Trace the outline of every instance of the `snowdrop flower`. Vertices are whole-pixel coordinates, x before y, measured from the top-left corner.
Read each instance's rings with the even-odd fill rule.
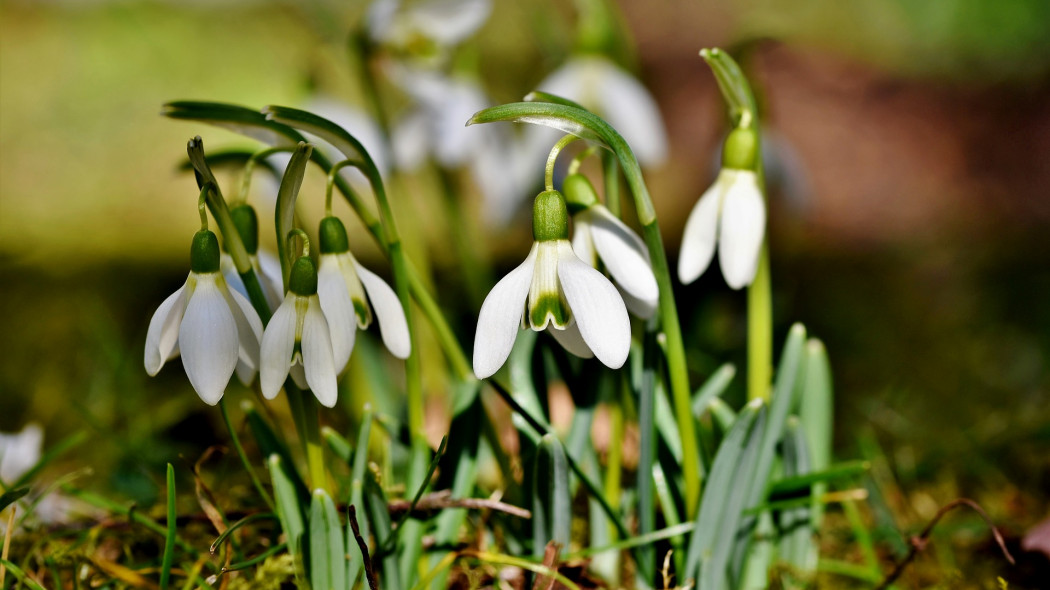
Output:
[[[243,365],[242,374],[253,375],[258,366],[260,341],[263,331],[261,320],[245,297],[229,289],[220,271],[220,252],[217,238],[212,231],[202,230],[195,234],[191,250],[191,270],[185,284],[163,302],[152,317],[147,333],[144,360],[145,369],[150,376],[155,376],[167,361],[181,354],[185,370],[191,384],[204,402],[214,406],[220,400],[231,377],[237,367]]]
[[[706,270],[713,256],[717,242],[721,269],[727,283],[732,289],[739,289],[750,284],[755,277],[760,251],[764,238],[766,218],[765,204],[754,169],[757,157],[757,132],[750,128],[738,128],[731,132],[725,143],[722,168],[715,182],[702,196],[690,214],[684,230],[678,268],[679,278],[684,285],[693,282]]]
[[[374,310],[384,344],[394,356],[405,360],[411,352],[411,344],[405,312],[394,290],[378,276],[361,265],[350,253],[345,227],[338,218],[329,216],[322,219],[320,226],[320,261],[317,290],[321,308],[330,325],[336,373],[341,372],[346,366],[354,345],[356,328],[365,329],[372,323]]]
[[[400,0],[377,0],[371,4],[367,18],[367,27],[373,42],[396,47],[407,47],[418,44],[420,38],[442,47],[452,46],[464,40],[476,31],[487,19],[491,10],[491,0],[432,0],[416,2],[404,8]]]
[[[527,325],[536,331],[547,329],[556,340],[571,353],[586,358],[594,356],[611,368],[621,368],[627,357],[630,346],[630,325],[625,306],[617,290],[605,276],[578,258],[568,240],[568,221],[565,199],[558,191],[546,191],[537,196],[534,203],[533,231],[535,242],[525,261],[498,282],[486,298],[480,311],[474,347],[473,368],[479,378],[489,377],[501,367],[509,355],[519,329]]]
[[[655,276],[650,265],[649,251],[639,236],[598,201],[595,190],[587,178],[583,174],[576,173],[568,175],[563,182],[563,188],[570,210],[574,210],[572,247],[578,257],[595,268],[600,259],[616,284],[629,310],[637,316],[648,319],[654,315],[658,303],[659,291]]]
[[[655,101],[648,91],[638,80],[606,58],[598,55],[583,55],[574,57],[544,80],[539,86],[539,90],[574,100],[602,117],[619,132],[631,146],[640,163],[647,166],[661,164],[666,158],[668,149],[666,135],[661,115]]]
[[[6,485],[11,485],[32,468],[40,460],[43,440],[43,430],[39,424],[30,423],[19,432],[10,434],[0,432],[0,480]]]
[[[333,355],[333,345],[329,325],[318,298],[318,276],[313,261],[306,255],[296,260],[290,272],[289,289],[282,303],[270,320],[262,336],[260,379],[263,396],[268,400],[276,397],[289,373],[298,387],[311,389],[321,404],[327,407],[334,407],[337,397],[337,373]]]

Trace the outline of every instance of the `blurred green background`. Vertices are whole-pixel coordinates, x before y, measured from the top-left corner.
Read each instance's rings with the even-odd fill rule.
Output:
[[[697,51],[714,45],[739,50],[757,86],[787,173],[771,196],[770,231],[778,340],[796,320],[826,342],[836,377],[839,449],[843,457],[859,456],[872,444],[881,445],[906,496],[899,504],[919,519],[960,494],[976,497],[1013,537],[1050,512],[1050,85],[1050,4],[1041,0],[912,2],[904,0],[660,1],[620,5],[620,21],[636,45],[618,56],[651,89],[663,112],[671,145],[669,162],[646,172],[673,258],[685,217],[710,180],[725,121],[717,90]],[[155,307],[185,279],[188,238],[197,226],[194,180],[179,169],[187,139],[200,133],[210,149],[253,146],[250,141],[212,127],[163,119],[160,105],[174,99],[218,100],[253,106],[304,103],[315,90],[362,104],[345,38],[365,9],[360,2],[36,2],[0,1],[0,306],[6,313],[0,369],[0,431],[41,421],[50,441],[86,428],[98,442],[78,451],[77,461],[96,468],[96,484],[147,502],[155,496],[163,463],[179,452],[192,460],[217,437],[222,423],[195,395],[176,363],[149,380],[141,362],[146,326]],[[575,13],[571,3],[495,1],[492,17],[467,48],[495,101],[517,100],[559,65],[572,50]],[[744,298],[712,271],[677,295],[698,379],[723,361],[744,361]],[[472,310],[438,274],[439,291],[465,343],[473,339]],[[499,270],[517,263],[527,246],[527,219],[492,247]]]

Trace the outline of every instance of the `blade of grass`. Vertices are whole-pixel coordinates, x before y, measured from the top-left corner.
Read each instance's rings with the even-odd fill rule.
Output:
[[[274,493],[278,517],[287,539],[288,552],[296,562],[296,571],[302,571],[303,535],[305,530],[302,506],[294,484],[288,473],[280,456],[275,454],[269,457],[268,462]]]
[[[567,455],[561,442],[553,434],[546,434],[541,438],[534,467],[533,519],[533,556],[542,560],[548,541],[554,541],[566,552],[570,541],[572,517]]]
[[[170,572],[174,557],[176,526],[176,496],[174,470],[172,465],[168,462],[166,475],[167,485],[167,532],[160,574],[160,590],[167,590],[170,578]]]
[[[347,552],[343,539],[338,513],[332,500],[324,489],[314,489],[309,515],[310,581],[312,590],[341,590],[346,588],[346,568]]]

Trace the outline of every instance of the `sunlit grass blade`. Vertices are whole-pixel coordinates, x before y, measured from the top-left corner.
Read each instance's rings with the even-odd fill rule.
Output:
[[[302,555],[304,547],[303,536],[305,531],[303,510],[296,487],[288,473],[280,456],[275,454],[269,457],[268,462],[273,488],[278,517],[287,540],[288,551],[297,562],[296,571],[300,571]]]
[[[533,556],[542,559],[547,542],[552,541],[559,544],[563,552],[567,551],[570,539],[572,518],[569,484],[569,468],[564,448],[559,440],[550,433],[542,437],[539,444],[535,463],[533,505]]]
[[[802,492],[809,496],[809,487],[814,486],[813,495],[819,497],[820,493],[816,492],[816,485],[843,479],[851,479],[863,474],[870,469],[870,462],[862,460],[857,460],[838,463],[822,471],[812,471],[798,475],[784,477],[773,482],[770,488],[770,498],[775,499],[792,496]]]
[[[312,590],[341,590],[347,587],[346,576],[346,562],[348,553],[344,544],[342,531],[337,510],[330,496],[322,489],[317,489],[313,492],[309,515],[310,583]]]
[[[30,577],[19,567],[14,563],[7,559],[0,559],[0,564],[18,580],[20,584],[24,584],[33,590],[45,590],[45,588]]]
[[[754,400],[744,407],[720,446],[713,462],[698,514],[694,531],[688,544],[686,566],[682,575],[683,581],[691,579],[700,584],[700,588],[720,588],[713,582],[724,577],[728,555],[728,548],[737,531],[739,506],[734,516],[734,497],[741,504],[742,490],[734,486],[743,484],[742,480],[750,474],[747,470],[754,458],[761,433],[766,406],[762,400]],[[715,552],[720,546],[726,549],[719,554]]]
[[[512,556],[487,552],[470,551],[461,553],[464,556],[468,556],[483,562],[488,563],[514,566],[550,578],[552,578],[568,590],[581,590],[578,585],[559,572],[542,564]]]
[[[251,514],[235,522],[228,527],[214,540],[209,549],[213,554],[226,539],[230,535],[239,528],[258,520],[277,519],[277,514],[267,512]]]
[[[168,588],[174,556],[177,525],[175,479],[173,466],[168,462],[166,472],[167,494],[167,531],[160,573],[160,588],[164,590]]]

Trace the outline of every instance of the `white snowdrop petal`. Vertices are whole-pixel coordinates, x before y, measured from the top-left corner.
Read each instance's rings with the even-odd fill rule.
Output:
[[[544,92],[586,104],[588,101],[585,95],[584,81],[593,79],[588,73],[587,59],[570,59],[546,78],[539,84],[538,89]]]
[[[573,254],[570,246],[566,243],[559,246],[558,275],[563,292],[585,342],[599,360],[611,368],[621,368],[630,350],[630,325],[625,304],[613,284],[602,274],[581,261]]]
[[[419,169],[423,164],[431,147],[428,116],[423,109],[417,109],[399,120],[394,127],[391,138],[395,163],[399,169],[411,172]]]
[[[289,373],[295,342],[295,333],[297,317],[295,301],[296,296],[290,294],[274,313],[264,331],[260,351],[260,381],[262,394],[268,400],[276,397]]]
[[[766,218],[765,204],[754,173],[748,172],[739,172],[735,181],[728,189],[723,200],[720,226],[719,249],[719,261],[727,284],[734,289],[739,289],[751,283],[756,273],[760,249],[764,238]]]
[[[360,280],[365,289],[377,320],[383,341],[388,350],[397,358],[406,359],[411,352],[411,340],[405,312],[395,292],[384,280],[361,265],[354,260],[354,265]]]
[[[629,293],[623,290],[621,286],[617,285],[617,287],[629,312],[642,319],[648,319],[654,316],[659,304],[658,299],[654,300],[644,300],[634,297]]]
[[[9,485],[13,483],[37,464],[41,457],[43,438],[43,430],[38,423],[29,423],[20,432],[8,434],[0,433],[0,478]]]
[[[522,321],[526,300],[532,280],[536,257],[537,248],[535,244],[524,262],[509,273],[495,285],[486,298],[480,310],[475,338],[473,356],[473,366],[476,376],[481,379],[491,376],[503,365],[510,353]]]
[[[588,58],[603,62],[594,66],[602,73],[597,79],[598,88],[597,92],[601,98],[600,113],[626,140],[642,165],[656,165],[662,163],[667,157],[668,143],[663,122],[658,106],[649,91],[634,77],[611,62],[602,58]]]
[[[329,408],[334,407],[337,399],[337,388],[336,369],[333,358],[332,342],[327,321],[321,309],[318,297],[315,295],[310,297],[304,321],[301,343],[301,347],[304,370],[307,383],[320,403]]]
[[[305,371],[300,359],[290,367],[290,371],[289,373],[293,381],[298,388],[305,391],[310,388],[306,376]]]
[[[251,384],[258,366],[263,327],[258,315],[248,300],[238,292],[231,290],[226,290],[226,300],[233,314],[237,327],[239,347],[237,371],[238,377],[246,386]]]
[[[155,376],[167,361],[172,357],[172,353],[177,350],[179,326],[185,311],[188,296],[185,284],[163,301],[152,317],[147,332],[145,347],[144,364],[147,373],[151,376]]]
[[[280,306],[284,294],[282,272],[280,262],[276,255],[266,250],[258,250],[254,263],[257,262],[257,275],[262,287],[268,304],[271,310],[275,310]]]
[[[203,401],[210,405],[216,404],[220,400],[237,365],[239,347],[237,325],[232,312],[221,289],[216,282],[217,274],[203,274],[198,276],[198,283],[188,303],[179,331],[180,347],[185,371],[190,382]]]
[[[648,251],[641,239],[627,226],[607,210],[604,206],[597,205],[580,214],[588,214],[594,246],[612,278],[622,289],[636,299],[654,307],[659,297],[659,291],[654,273],[651,268]]]
[[[569,352],[576,356],[583,358],[593,358],[594,354],[584,340],[576,322],[571,322],[566,328],[560,330],[550,325],[547,330],[558,343]]]
[[[357,328],[357,323],[354,308],[336,256],[332,254],[322,254],[318,271],[318,295],[321,307],[329,326],[332,343],[334,365],[337,375],[345,369],[354,347]]]
[[[678,266],[679,280],[684,284],[692,283],[707,269],[713,257],[717,240],[719,213],[723,185],[722,174],[701,197],[691,212],[686,222],[682,238]]]
[[[574,253],[583,261],[593,267],[597,265],[597,256],[594,247],[590,224],[591,216],[586,215],[587,211],[584,211],[573,216],[573,234],[571,242]]]
[[[248,297],[247,291],[242,279],[237,271],[232,258],[227,252],[222,252],[220,260],[220,270],[227,285],[231,289],[241,294],[246,297]]]

